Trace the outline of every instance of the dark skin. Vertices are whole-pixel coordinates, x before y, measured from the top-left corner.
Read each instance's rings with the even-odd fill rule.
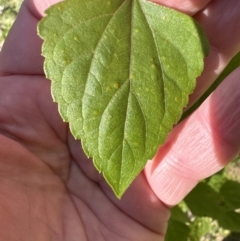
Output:
[[[136,179],[121,199],[117,199],[103,179],[95,170],[90,159],[86,158],[82,151],[80,142],[75,140],[69,131],[67,123],[63,123],[57,111],[57,104],[53,103],[50,93],[50,82],[44,76],[42,67],[43,61],[40,52],[42,41],[36,36],[36,24],[43,15],[43,10],[58,1],[26,0],[1,52],[0,59],[0,225],[0,240],[13,241],[25,240],[44,241],[73,241],[77,240],[100,241],[104,240],[158,241],[164,240],[169,214],[169,207],[179,202],[196,184],[199,180],[216,172],[229,162],[240,151],[240,132],[239,83],[240,69],[236,70],[195,113],[183,122],[176,126],[154,159],[148,163],[145,169]],[[240,28],[240,3],[233,0],[203,1],[158,1],[159,3],[168,4],[195,17],[207,32],[211,46],[210,56],[206,59],[205,69],[198,81],[196,92],[191,96],[191,104],[207,88],[235,53],[240,50],[240,32],[234,30]],[[229,20],[235,26],[229,28]],[[200,153],[208,153],[207,158]],[[226,101],[225,96],[232,96]],[[225,118],[231,114],[232,119]],[[173,181],[169,181],[170,176]]]

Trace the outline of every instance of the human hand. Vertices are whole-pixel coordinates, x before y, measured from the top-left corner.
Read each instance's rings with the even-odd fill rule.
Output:
[[[91,162],[83,154],[79,141],[75,141],[69,132],[68,125],[62,122],[58,114],[56,105],[52,101],[50,94],[50,82],[45,79],[42,66],[43,60],[40,55],[41,41],[36,34],[36,26],[43,13],[44,9],[58,1],[26,0],[13,27],[0,56],[0,71],[2,76],[0,82],[0,151],[0,238],[7,241],[18,240],[65,240],[69,241],[80,240],[154,240],[158,241],[163,240],[169,214],[167,206],[177,204],[200,179],[217,171],[222,167],[239,151],[240,143],[240,109],[238,105],[240,94],[238,89],[240,70],[236,71],[193,115],[175,128],[164,145],[154,159],[148,163],[146,168],[133,183],[120,201],[116,199],[102,178],[95,170]],[[211,26],[207,32],[213,46],[209,56],[206,60],[206,69],[199,81],[198,88],[193,96],[192,101],[210,84],[232,56],[239,50],[240,35],[224,23],[232,21],[239,28],[239,14],[240,4],[230,1],[219,0],[210,2],[209,10],[214,16],[205,16],[202,10],[207,1],[198,2],[193,6],[183,6],[183,10],[190,13],[189,9],[195,9],[191,14],[196,16],[206,30]],[[180,2],[194,2],[192,1],[164,1],[173,6],[182,6]],[[216,39],[210,36],[216,36],[219,46],[215,44]],[[222,19],[223,11],[228,18]],[[217,25],[221,27],[221,33],[219,33]],[[230,115],[231,119],[226,118]]]

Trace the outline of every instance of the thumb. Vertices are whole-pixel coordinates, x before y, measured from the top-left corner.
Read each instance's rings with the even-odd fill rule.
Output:
[[[193,15],[194,15],[206,6],[212,0],[200,0],[202,1],[196,0],[153,0],[153,2],[161,4],[166,6],[177,10],[192,16]]]
[[[154,159],[148,163],[145,169],[146,178],[156,195],[167,205],[174,205],[181,201],[195,186],[200,180],[209,176],[219,171],[240,152],[240,93],[239,89],[240,81],[240,66],[222,83],[202,105],[199,109],[194,112],[191,116],[176,126],[166,142],[159,150]]]
[[[64,0],[25,0],[26,4],[29,8],[33,15],[40,19],[41,18],[45,15],[44,13],[46,9],[55,4]]]

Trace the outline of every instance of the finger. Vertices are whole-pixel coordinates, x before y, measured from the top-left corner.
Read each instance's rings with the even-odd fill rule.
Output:
[[[221,169],[239,153],[240,149],[240,93],[239,89],[240,81],[240,68],[239,68],[231,74],[203,104],[200,108],[196,111],[188,118],[179,124],[173,131],[164,145],[159,150],[154,159],[147,164],[145,171],[146,177],[155,194],[167,205],[174,205],[181,201],[200,180],[213,174]]]
[[[51,6],[59,2],[64,1],[62,0],[25,0],[26,3],[28,7],[34,16],[35,16],[39,19],[43,17],[45,14],[45,10]]]
[[[154,0],[152,1],[166,6],[177,10],[192,16],[204,8],[208,3],[212,1],[213,0],[200,0],[202,1],[196,0]]]
[[[204,10],[197,13],[194,17],[201,25],[205,31],[209,40],[210,46],[210,51],[209,55],[205,60],[205,67],[204,71],[201,76],[197,80],[197,84],[196,88],[194,92],[190,97],[190,101],[189,106],[191,106],[210,86],[216,79],[230,61],[240,50],[240,1],[228,0],[230,1],[220,0],[211,1]]]
[[[53,0],[49,1],[45,0],[25,0],[21,8],[17,18],[5,42],[0,55],[0,75],[23,74],[35,74],[33,75],[43,74],[43,58],[41,55],[41,50],[42,40],[38,37],[37,32],[37,25],[40,19],[43,15],[44,10],[51,5],[57,2],[57,0]]]

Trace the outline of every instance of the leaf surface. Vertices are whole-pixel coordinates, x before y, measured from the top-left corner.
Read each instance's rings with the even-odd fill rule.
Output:
[[[188,225],[177,220],[170,218],[169,223],[168,221],[168,226],[165,238],[164,240],[167,241],[179,241],[179,240],[183,241],[187,241],[189,240],[188,238],[190,234],[190,230],[191,231]]]
[[[147,161],[152,158],[174,125],[181,116],[183,107],[187,104],[189,95],[195,87],[195,80],[201,73],[203,69],[203,59],[207,51],[207,42],[204,34],[197,24],[192,18],[168,8],[143,0],[67,0],[53,6],[46,11],[47,16],[40,22],[38,30],[44,41],[43,48],[44,63],[46,76],[52,81],[52,94],[54,99],[59,105],[60,114],[65,121],[69,122],[71,131],[74,137],[81,140],[85,153],[92,158],[95,166],[103,175],[119,198],[144,167]]]
[[[184,200],[193,214],[193,215],[201,217],[207,216],[217,220],[220,226],[231,231],[240,232],[240,225],[239,227],[240,219],[240,215],[238,211],[237,211],[240,207],[240,201],[234,196],[234,192],[236,195],[236,190],[239,189],[240,185],[239,183],[228,180],[222,186],[218,192],[216,191],[206,183],[200,182],[188,195]]]

